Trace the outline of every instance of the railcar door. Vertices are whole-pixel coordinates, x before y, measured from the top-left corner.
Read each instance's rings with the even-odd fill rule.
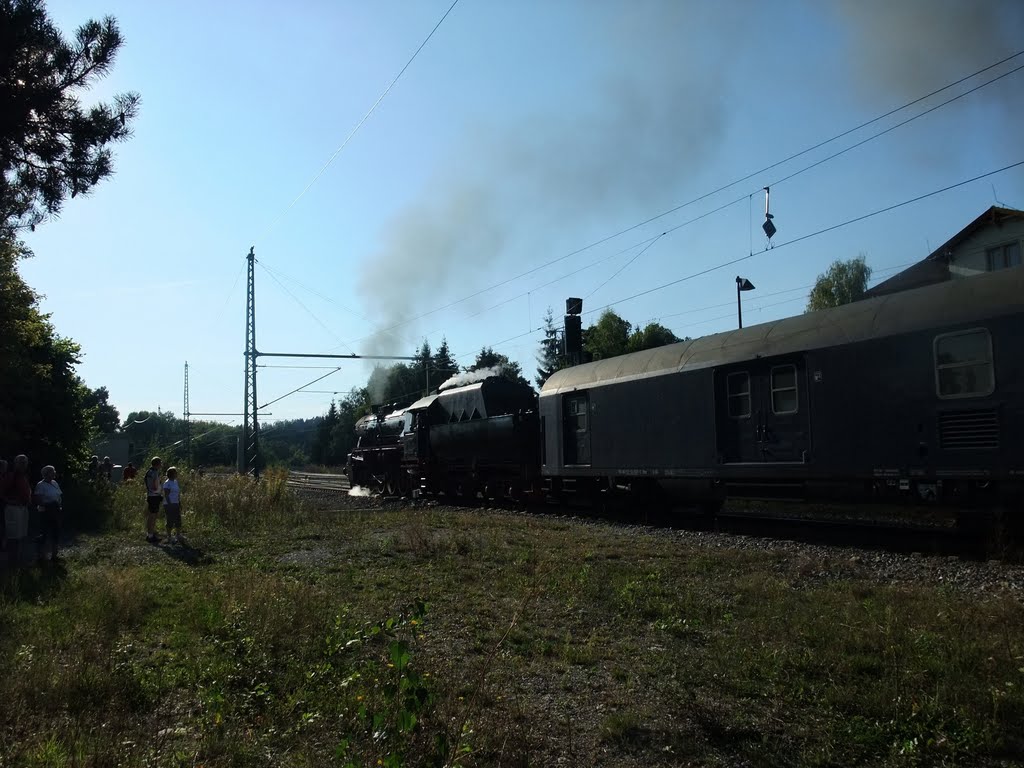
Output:
[[[757,377],[762,394],[759,443],[763,462],[805,462],[809,449],[809,430],[808,399],[806,388],[803,384],[803,366],[801,361],[770,366]]]
[[[719,460],[725,463],[749,463],[800,462],[806,460],[809,449],[809,401],[803,381],[804,366],[802,360],[774,364],[756,363],[750,366],[716,372],[716,428]]]
[[[589,396],[585,393],[580,394],[566,395],[563,400],[564,416],[564,465],[587,465],[591,464],[589,410]]]
[[[758,442],[760,413],[755,413],[754,405],[753,378],[749,370],[716,371],[717,436],[719,460],[725,463],[746,463],[760,461],[760,453]]]

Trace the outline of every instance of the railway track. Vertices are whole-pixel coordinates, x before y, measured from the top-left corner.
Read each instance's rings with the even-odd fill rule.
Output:
[[[344,475],[324,473],[307,473],[290,471],[286,485],[294,490],[307,491],[312,491],[324,493],[348,493],[351,487],[348,477]]]
[[[840,520],[760,514],[750,511],[736,512],[726,509],[712,519],[671,515],[644,517],[646,522],[659,526],[684,529],[711,529],[725,533],[872,549],[877,548],[897,552],[916,552],[950,554],[972,552],[978,549],[980,542],[956,529],[862,520]],[[292,490],[325,499],[337,494],[347,495],[351,487],[347,476],[334,474],[290,472],[287,483]],[[484,505],[491,508],[502,507],[501,503],[459,498],[444,502],[460,506]],[[621,510],[608,516],[614,521],[625,522],[636,521],[635,515]],[[550,505],[537,505],[533,511],[549,514],[560,514]],[[578,514],[580,509],[564,508],[563,512]]]

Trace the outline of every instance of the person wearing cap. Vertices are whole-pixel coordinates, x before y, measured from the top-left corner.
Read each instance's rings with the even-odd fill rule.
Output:
[[[150,543],[156,543],[160,540],[156,532],[157,517],[163,497],[161,486],[160,472],[162,461],[159,457],[154,457],[151,462],[151,466],[144,477],[147,494],[146,528],[147,534],[146,540]]]
[[[177,543],[181,532],[180,488],[177,477],[177,470],[173,466],[167,469],[167,478],[163,484],[164,502],[167,535],[170,543]]]

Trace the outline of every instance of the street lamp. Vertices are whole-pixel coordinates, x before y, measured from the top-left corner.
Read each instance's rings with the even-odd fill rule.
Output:
[[[755,287],[748,279],[738,276],[734,279],[736,280],[737,300],[738,324],[740,329],[742,329],[742,318],[741,299],[740,297],[741,291],[747,291],[754,290]]]

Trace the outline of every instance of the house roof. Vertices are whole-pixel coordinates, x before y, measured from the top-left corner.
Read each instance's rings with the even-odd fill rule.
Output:
[[[806,351],[931,328],[942,329],[1024,310],[1024,265],[961,280],[952,280],[896,295],[881,296],[792,317],[563,369],[552,375],[543,386],[541,396],[628,379],[642,378],[667,372],[705,368]]]
[[[949,279],[948,263],[953,250],[980,229],[989,226],[999,226],[1009,220],[1024,220],[1024,211],[998,206],[992,206],[921,261],[874,286],[866,291],[866,296],[871,297],[906,290]]]

